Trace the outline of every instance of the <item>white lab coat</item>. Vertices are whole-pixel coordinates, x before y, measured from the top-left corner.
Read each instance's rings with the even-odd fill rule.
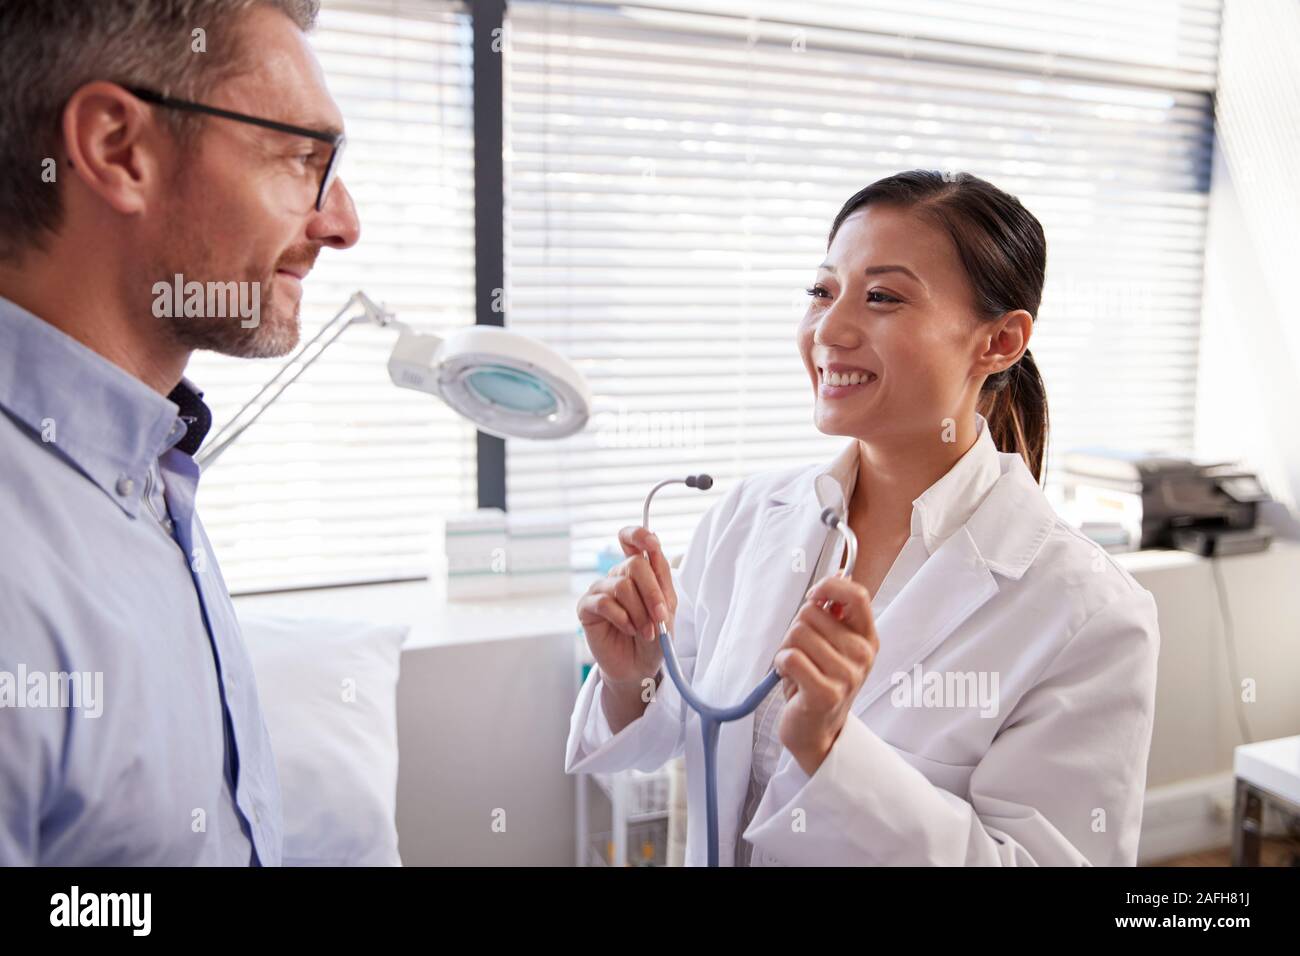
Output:
[[[877,619],[879,655],[832,750],[811,779],[785,749],[744,837],[755,845],[754,865],[1134,865],[1136,858],[1153,713],[1158,632],[1154,599],[1101,549],[1057,517],[1019,455],[994,452],[1000,473],[969,519],[935,548]],[[673,633],[682,668],[704,699],[720,704],[738,702],[766,672],[809,585],[810,558],[832,543],[813,483],[829,469],[823,465],[764,474],[741,481],[706,513],[673,580],[679,601]],[[688,788],[687,865],[705,863],[703,754],[699,722],[666,675],[642,716],[612,736],[602,710],[600,669],[593,667],[574,708],[566,756],[567,772],[653,770],[685,752]],[[722,726],[718,758],[720,861],[732,862],[752,759],[753,715]],[[898,675],[929,672],[998,675],[998,707],[991,717],[972,707],[916,707]]]

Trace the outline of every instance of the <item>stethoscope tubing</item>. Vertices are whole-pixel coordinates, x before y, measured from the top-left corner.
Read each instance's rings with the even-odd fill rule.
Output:
[[[658,639],[669,676],[685,703],[700,716],[703,744],[706,798],[707,866],[719,866],[719,840],[717,782],[717,747],[722,724],[740,719],[752,713],[782,679],[773,666],[753,690],[740,703],[720,708],[710,704],[698,696],[682,672],[666,622],[660,620],[657,624]],[[829,507],[821,513],[821,521],[841,535],[847,547],[847,562],[839,573],[841,577],[850,577],[854,570],[857,554],[857,541],[842,519]],[[643,525],[648,531],[650,502],[657,491],[669,484],[684,483],[694,487],[700,486],[696,477],[688,479],[673,479],[660,482],[648,494],[643,507]],[[706,490],[713,482],[705,476],[700,476],[708,480],[702,485]]]

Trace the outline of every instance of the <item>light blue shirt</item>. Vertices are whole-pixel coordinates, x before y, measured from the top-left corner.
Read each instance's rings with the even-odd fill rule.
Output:
[[[168,399],[70,337],[0,296],[0,865],[222,865],[279,865],[282,851],[282,813],[277,775],[251,667],[225,584],[194,508],[199,471],[191,457],[211,420],[199,394],[184,380]]]

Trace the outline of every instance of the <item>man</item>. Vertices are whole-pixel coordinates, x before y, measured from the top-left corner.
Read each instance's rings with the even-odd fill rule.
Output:
[[[0,0],[0,353],[0,864],[279,864],[281,857],[281,805],[274,764],[250,665],[224,583],[193,505],[199,472],[192,458],[211,420],[200,394],[181,376],[195,348],[254,358],[286,354],[298,341],[301,282],[324,247],[347,249],[360,234],[354,205],[335,171],[342,121],[304,34],[314,23],[318,0]]]

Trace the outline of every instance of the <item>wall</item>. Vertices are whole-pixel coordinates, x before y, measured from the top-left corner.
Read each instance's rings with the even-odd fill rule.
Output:
[[[1300,259],[1300,180],[1294,164],[1300,153],[1300,72],[1294,64],[1300,45],[1300,3],[1295,0],[1228,0],[1224,10],[1219,88],[1216,100],[1216,141],[1207,241],[1196,439],[1197,454],[1210,458],[1243,459],[1266,480],[1274,497],[1295,507],[1300,499],[1300,311],[1295,288]]]

